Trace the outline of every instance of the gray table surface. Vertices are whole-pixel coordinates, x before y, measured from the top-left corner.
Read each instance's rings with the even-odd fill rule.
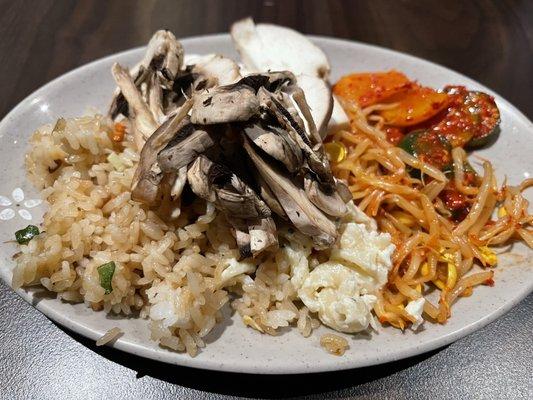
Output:
[[[237,18],[252,15],[258,20],[285,24],[309,33],[359,40],[405,51],[443,64],[471,76],[499,92],[532,118],[531,92],[533,57],[533,0],[472,1],[406,0],[399,2],[384,0],[277,1],[203,0],[72,1],[68,0],[0,1],[0,94],[0,115],[4,114],[19,101],[45,82],[66,71],[98,57],[145,43],[155,28],[168,27],[179,37],[223,31]],[[334,373],[299,376],[260,376],[204,371],[161,364],[107,348],[98,348],[90,341],[56,325],[16,295],[7,285],[0,281],[0,399],[106,399],[225,398],[240,396],[257,398],[276,397],[394,399],[533,399],[533,294],[503,317],[479,331],[445,348],[413,358],[375,367]]]

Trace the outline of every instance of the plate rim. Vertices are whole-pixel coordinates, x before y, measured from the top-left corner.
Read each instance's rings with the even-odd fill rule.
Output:
[[[250,371],[243,365],[222,364],[213,359],[196,359],[183,354],[165,350],[161,351],[145,347],[140,343],[119,339],[109,346],[138,356],[176,365],[201,369],[239,373],[272,374],[294,374],[327,372],[365,367],[383,364],[423,354],[450,344],[482,328],[500,318],[524,299],[533,291],[533,281],[530,281],[522,292],[481,318],[452,332],[429,339],[422,344],[382,354],[374,358],[355,359],[340,365],[331,364],[321,365],[317,368],[287,365],[274,371],[267,365],[258,364]],[[399,55],[416,63],[421,63],[431,67],[454,73],[466,81],[470,81],[498,98],[498,102],[506,107],[520,119],[527,123],[529,129],[533,128],[533,122],[519,109],[495,91],[459,72],[429,60],[403,52],[372,44],[352,40],[316,35],[305,35],[314,41],[334,43],[349,46],[361,46],[370,50],[387,53],[392,56]],[[2,132],[6,122],[31,103],[32,99],[42,94],[61,80],[67,79],[84,70],[120,57],[144,50],[145,46],[139,46],[133,48],[110,54],[79,66],[60,75],[36,89],[5,114],[0,123],[0,132]],[[18,289],[14,291],[27,302],[51,320],[72,331],[96,341],[103,333],[64,315],[45,302],[34,303],[30,292],[23,289]],[[188,42],[211,40],[230,40],[230,35],[226,33],[191,36],[179,39],[186,47]],[[11,283],[2,279],[11,289]]]

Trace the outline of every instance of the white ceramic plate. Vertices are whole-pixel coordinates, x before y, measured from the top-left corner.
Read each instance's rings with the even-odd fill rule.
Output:
[[[194,358],[160,348],[150,341],[146,320],[110,317],[100,312],[95,313],[81,305],[73,305],[20,289],[19,294],[51,319],[72,330],[95,340],[116,325],[126,333],[113,345],[117,349],[169,363],[214,370],[273,374],[327,371],[360,367],[387,362],[419,354],[448,344],[484,326],[502,315],[524,298],[533,288],[533,255],[523,244],[515,244],[507,255],[499,256],[500,264],[496,270],[494,287],[479,287],[470,298],[462,298],[453,308],[452,318],[444,325],[425,324],[425,328],[414,335],[410,330],[404,333],[392,328],[383,328],[377,333],[348,336],[350,348],[343,357],[330,356],[319,346],[319,338],[325,327],[306,340],[294,329],[273,338],[244,327],[239,318],[230,318],[210,334],[207,347]],[[144,49],[134,49],[93,62],[64,75],[33,93],[8,114],[0,124],[0,156],[3,160],[0,177],[0,275],[7,283],[11,281],[12,255],[15,251],[14,245],[2,243],[13,238],[14,232],[30,223],[24,217],[40,223],[44,207],[28,200],[40,198],[25,177],[23,165],[30,135],[38,126],[54,121],[59,116],[78,116],[91,107],[105,112],[115,86],[110,73],[111,64],[116,61],[131,66],[141,58]],[[377,47],[351,42],[325,38],[312,38],[329,56],[332,67],[332,82],[348,72],[397,69],[426,85],[439,88],[447,84],[460,84],[494,94],[502,114],[502,134],[495,145],[478,153],[492,160],[500,179],[506,174],[512,184],[533,174],[532,156],[533,124],[511,104],[473,80],[440,66],[414,57]],[[207,54],[215,52],[237,57],[228,35],[215,35],[182,40],[187,53]]]

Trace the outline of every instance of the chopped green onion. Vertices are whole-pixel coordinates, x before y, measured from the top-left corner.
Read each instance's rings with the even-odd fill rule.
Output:
[[[97,269],[99,274],[100,282],[101,287],[105,289],[105,294],[111,293],[113,289],[112,286],[112,278],[114,274],[116,266],[114,262],[113,261],[100,265]]]
[[[16,241],[20,244],[27,244],[32,238],[40,234],[38,227],[37,227],[33,225],[28,225],[26,228],[16,231],[15,234]]]

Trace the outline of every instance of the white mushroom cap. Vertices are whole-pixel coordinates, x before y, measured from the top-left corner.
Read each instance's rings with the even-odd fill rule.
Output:
[[[334,94],[333,96],[333,107],[330,120],[327,126],[327,132],[335,132],[342,129],[349,129],[349,118]]]
[[[318,132],[324,137],[326,133],[333,106],[331,91],[326,80],[330,70],[330,66],[326,56],[322,50],[302,34],[289,28],[268,24],[255,24],[251,18],[247,18],[232,24],[231,31],[232,38],[244,64],[245,69],[252,72],[261,72],[289,70],[297,76],[297,83],[303,90]]]
[[[246,67],[257,72],[288,70],[296,75],[303,74],[326,79],[330,70],[330,66],[326,56],[322,50],[302,34],[289,28],[268,24],[261,24],[255,25],[251,18],[247,18],[233,24],[231,28],[231,34],[237,49]]]
[[[202,74],[216,79],[218,85],[225,85],[237,82],[242,77],[240,71],[239,66],[230,58],[217,54],[199,55],[191,54],[185,56],[185,65],[195,65],[196,71],[202,73]]]
[[[312,76],[302,74],[297,76],[297,84],[303,91],[313,119],[318,131],[323,139],[324,138],[329,120],[332,114],[333,104],[331,91],[327,82],[322,79]]]

